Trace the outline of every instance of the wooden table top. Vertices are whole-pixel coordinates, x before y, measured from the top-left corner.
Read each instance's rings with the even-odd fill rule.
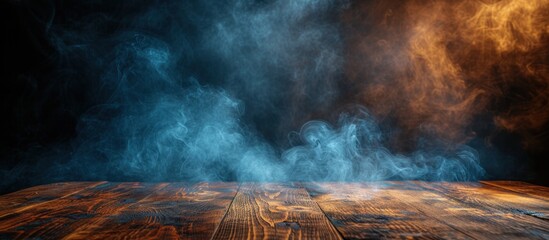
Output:
[[[418,181],[386,182],[358,183],[252,183],[206,182],[195,183],[77,182],[60,183],[37,186],[0,196],[0,239],[188,239],[378,239],[382,238],[423,239],[549,239],[549,188],[520,182],[496,181],[472,183],[422,182]]]

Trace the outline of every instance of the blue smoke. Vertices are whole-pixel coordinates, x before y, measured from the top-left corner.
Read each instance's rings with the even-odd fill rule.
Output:
[[[342,54],[343,41],[338,30],[337,13],[348,4],[340,1],[298,1],[282,0],[259,2],[239,1],[155,2],[141,8],[127,10],[128,14],[120,17],[103,13],[94,13],[78,18],[70,26],[52,25],[50,35],[57,52],[55,58],[60,70],[57,76],[68,91],[75,88],[84,89],[83,96],[68,98],[75,101],[80,97],[91,101],[90,107],[80,117],[76,137],[69,143],[36,156],[50,160],[33,166],[21,165],[4,174],[17,175],[30,170],[39,182],[77,179],[84,180],[98,179],[154,181],[281,181],[304,180],[355,181],[393,179],[474,180],[483,174],[476,151],[464,145],[453,151],[422,148],[407,156],[390,152],[385,145],[385,138],[376,121],[362,106],[351,113],[341,113],[339,120],[334,123],[316,120],[306,122],[315,111],[333,108],[341,94],[338,88],[344,61]],[[279,132],[306,121],[291,143],[275,144],[271,136],[286,136],[289,131]]]
[[[359,108],[359,113],[354,115],[342,114],[338,123],[339,127],[337,128],[323,121],[310,121],[303,126],[299,134],[304,144],[285,151],[282,156],[292,179],[305,180],[356,181],[395,179],[407,180],[412,179],[445,180],[472,180],[482,175],[484,171],[478,164],[478,155],[475,150],[467,146],[461,146],[457,151],[450,154],[445,154],[441,152],[419,150],[409,156],[400,155],[391,153],[383,144],[384,136],[373,118],[363,108]]]

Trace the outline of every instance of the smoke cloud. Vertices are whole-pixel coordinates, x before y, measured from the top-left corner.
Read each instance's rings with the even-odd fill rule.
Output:
[[[503,129],[525,136],[547,124],[547,43],[547,29],[532,24],[547,24],[547,1],[446,1],[421,4],[417,1],[400,2],[300,1],[281,0],[277,1],[148,1],[129,6],[118,3],[87,2],[79,4],[88,11],[48,15],[44,23],[49,41],[55,53],[52,57],[56,70],[54,76],[41,76],[51,80],[56,96],[66,101],[65,107],[79,119],[73,139],[51,146],[25,150],[16,157],[24,160],[14,167],[2,170],[4,186],[21,181],[32,183],[73,180],[154,181],[360,181],[394,179],[453,180],[477,180],[484,175],[477,150],[467,145],[478,138],[479,122],[485,123],[485,112],[493,129]],[[506,94],[519,81],[526,81],[539,87],[528,87],[515,96]],[[34,179],[22,179],[31,174]]]
[[[546,128],[549,120],[548,110],[549,82],[547,54],[548,45],[549,1],[544,0],[528,1],[478,1],[474,0],[426,2],[411,0],[402,4],[396,1],[378,2],[357,2],[354,8],[343,15],[348,42],[347,47],[349,59],[346,68],[349,78],[358,89],[355,99],[365,105],[381,119],[394,122],[401,131],[395,135],[395,145],[404,150],[411,145],[409,139],[429,138],[442,140],[434,144],[452,148],[471,141],[484,131],[495,131],[482,125],[496,125],[497,129],[512,132],[522,137],[523,146],[527,148],[544,148],[543,135],[534,136]]]

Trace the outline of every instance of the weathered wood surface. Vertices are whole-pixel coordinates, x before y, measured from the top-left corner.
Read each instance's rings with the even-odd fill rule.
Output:
[[[199,183],[194,185],[161,183],[157,184],[147,183],[103,183],[74,194],[44,203],[34,208],[30,208],[7,215],[0,218],[0,239],[28,238],[51,239],[95,239],[134,238],[153,239],[157,238],[174,239],[191,237],[202,238],[209,238],[213,233],[214,228],[218,225],[228,206],[236,193],[237,183]]]
[[[337,231],[324,215],[318,206],[309,196],[305,189],[296,184],[278,184],[266,183],[264,184],[243,184],[235,198],[224,219],[214,235],[213,239],[264,239],[268,238],[283,239],[341,239]]]
[[[82,191],[88,187],[99,185],[104,182],[74,182],[70,183],[57,183],[37,186],[25,189],[12,193],[0,196],[0,217],[34,207],[36,207],[46,202],[60,198],[64,198]]]
[[[126,199],[126,204],[103,210],[108,213],[95,218],[65,237],[67,239],[108,239],[117,236],[125,238],[166,239],[174,239],[189,238],[202,239],[210,237],[221,220],[237,191],[237,183],[201,183],[195,184],[172,183],[168,184],[158,184],[159,187],[143,198]]]
[[[425,182],[414,182],[418,185],[430,191],[442,194],[449,198],[467,205],[472,209],[479,211],[485,211],[494,215],[491,220],[498,223],[515,234],[505,234],[508,238],[541,239],[549,239],[549,202],[523,194],[481,183],[450,183],[438,182],[426,184]]]
[[[345,238],[354,239],[409,238],[417,237],[432,238],[467,239],[466,235],[451,228],[427,216],[414,207],[407,204],[399,197],[395,197],[395,191],[408,191],[402,188],[397,189],[384,183],[373,183],[366,186],[359,183],[354,183],[342,185],[335,183],[310,183],[304,184],[320,207],[339,230]]]
[[[534,185],[523,182],[515,181],[481,181],[481,183],[498,187],[502,188],[516,192],[526,194],[530,196],[538,197],[544,200],[549,200],[549,187]]]
[[[216,182],[186,183],[136,183],[78,182],[41,185],[0,196],[0,239],[342,239],[549,239],[549,188],[521,182],[502,181],[471,183],[424,182],[417,181],[395,182],[380,182],[352,183],[225,183]]]

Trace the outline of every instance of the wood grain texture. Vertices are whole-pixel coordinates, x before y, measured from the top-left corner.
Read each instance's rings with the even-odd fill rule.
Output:
[[[143,199],[128,203],[122,208],[118,208],[77,229],[65,239],[111,239],[115,238],[168,239],[209,239],[218,225],[235,195],[238,187],[236,183],[199,183],[195,184],[171,183],[165,187],[161,187]]]
[[[417,190],[404,185],[397,185],[386,182],[364,184],[358,183],[308,183],[304,185],[318,203],[327,216],[346,239],[406,239],[410,238],[433,239],[471,239],[467,235],[441,222],[426,215],[404,199],[407,198],[414,198]]]
[[[325,216],[316,203],[311,199],[306,190],[297,184],[279,184],[273,183],[255,184],[251,183],[241,185],[239,190],[225,217],[214,235],[213,239],[340,239],[340,235]]]
[[[518,181],[481,181],[481,183],[498,187],[513,191],[515,192],[527,194],[529,196],[541,198],[542,200],[549,201],[549,187],[540,186]]]
[[[101,221],[118,208],[122,208],[128,203],[143,198],[159,187],[153,184],[135,183],[104,183],[91,188],[87,188],[82,191],[65,198],[61,198],[41,204],[35,208],[26,209],[0,218],[0,229],[1,237],[12,239],[17,238],[21,239],[38,238],[59,239],[74,232],[78,228]]]
[[[462,183],[407,181],[396,182],[380,182],[352,183],[246,183],[239,185],[235,183],[139,183],[85,182],[50,184],[30,188],[0,196],[0,239],[339,239],[343,238],[351,239],[549,239],[549,203],[547,199],[549,188],[520,182],[500,181],[496,182]]]
[[[479,208],[463,202],[453,199],[438,192],[432,191],[422,188],[418,185],[410,182],[392,182],[393,184],[405,186],[414,191],[404,191],[398,192],[402,201],[415,207],[426,215],[430,217],[446,224],[456,230],[464,233],[476,239],[545,239],[549,237],[549,229],[537,228],[524,221],[520,221],[504,213],[485,208]]]
[[[92,187],[103,183],[105,182],[71,182],[69,183],[56,183],[37,186],[0,196],[0,217],[30,208],[36,207],[46,202],[60,198],[64,198],[77,193],[89,187]]]
[[[488,212],[493,216],[491,222],[498,222],[511,231],[523,233],[513,237],[515,238],[524,237],[531,239],[549,239],[549,222],[546,213],[549,208],[549,203],[545,201],[518,193],[480,183],[474,183],[422,182],[414,181],[414,183],[431,192],[439,193],[451,199],[470,206],[471,214],[476,214],[473,210],[477,212]]]
[[[503,188],[496,187],[480,183],[459,183],[437,182],[432,183],[420,182],[416,182],[421,186],[429,190],[442,193],[450,197],[477,207],[483,207],[497,210],[511,214],[532,216],[541,220],[549,220],[549,206],[547,201],[531,197],[525,194],[509,191]]]

